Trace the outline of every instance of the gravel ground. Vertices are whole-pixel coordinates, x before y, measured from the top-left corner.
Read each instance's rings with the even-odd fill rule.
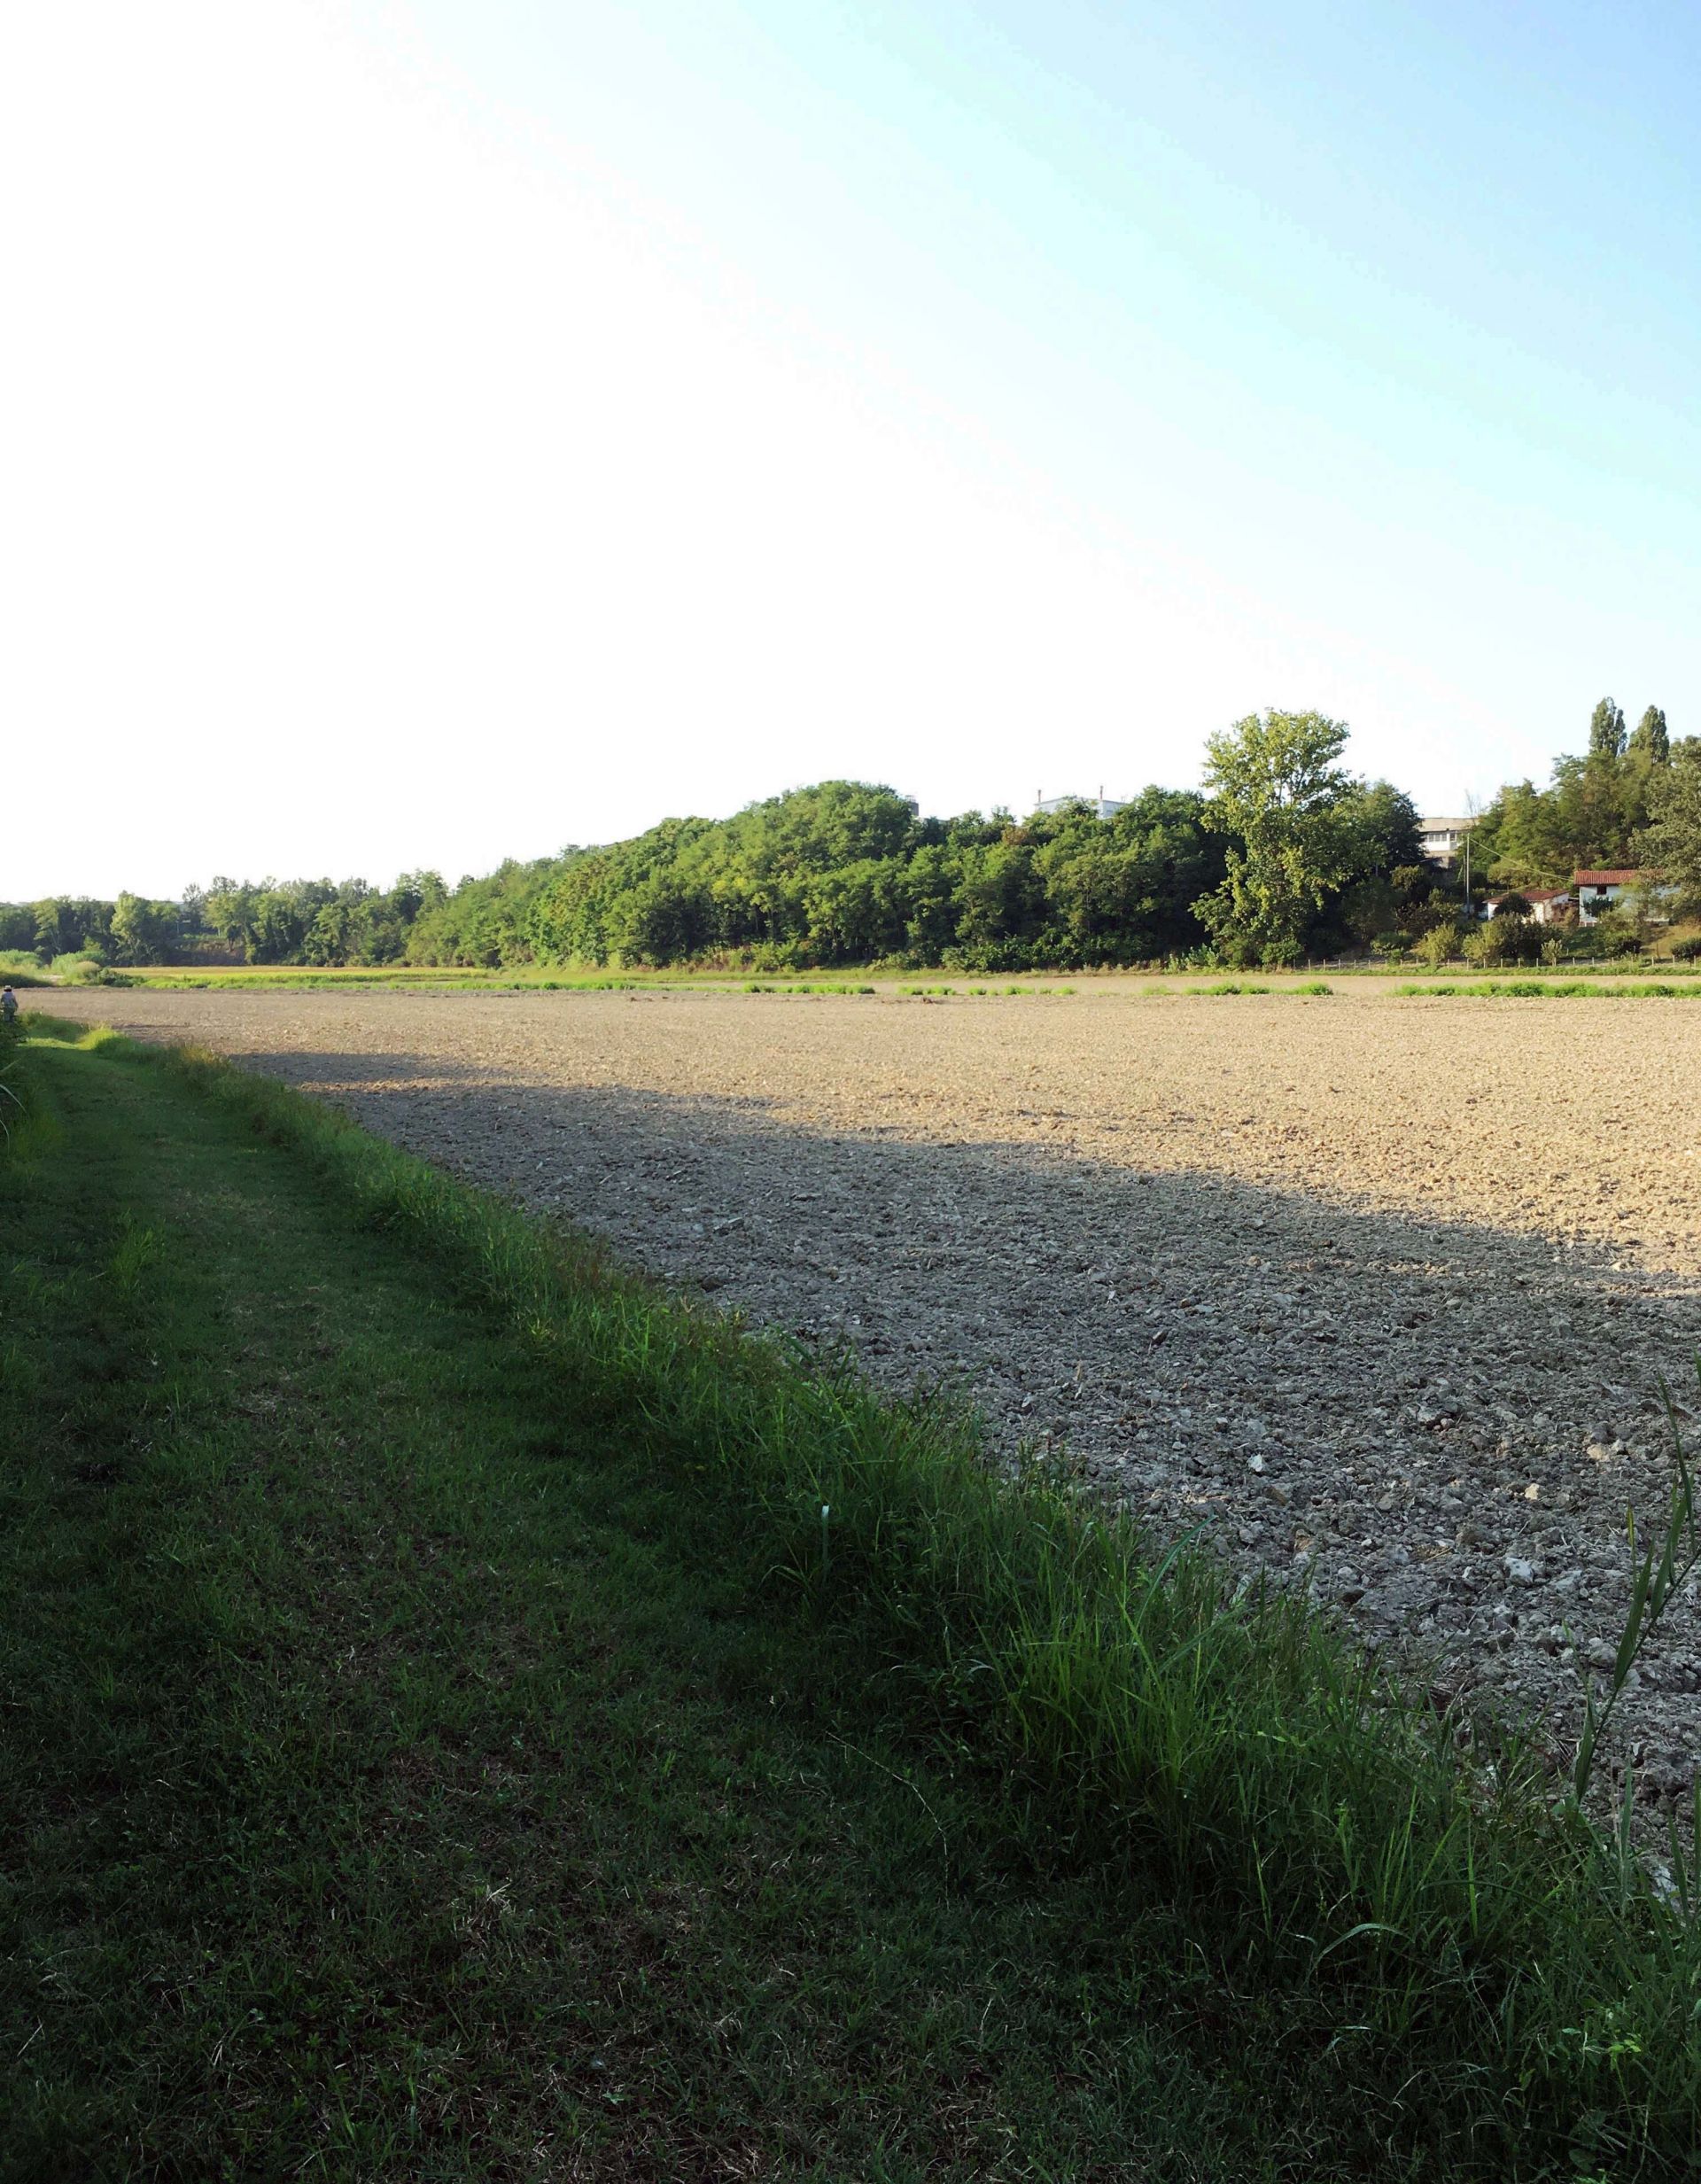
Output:
[[[1611,1658],[1628,1589],[1625,1507],[1660,1516],[1674,1468],[1658,1380],[1666,1375],[1701,1440],[1701,1008],[1670,1003],[1403,1001],[1367,980],[1319,999],[1159,998],[1107,981],[1068,997],[926,1001],[691,992],[625,994],[108,993],[55,996],[54,1007],[159,1038],[198,1039],[335,1100],[390,1138],[610,1237],[629,1257],[807,1340],[850,1339],[884,1380],[947,1378],[968,1387],[1006,1447],[1024,1436],[1066,1441],[1103,1484],[1170,1527],[1202,1525],[1240,1562],[1301,1576],[1377,1641],[1400,1636],[1437,1659],[1442,1683],[1497,1687],[1564,1731],[1589,1664]],[[1701,1753],[1701,1621],[1692,1590],[1649,1652],[1620,1716],[1644,1797],[1686,1786]]]

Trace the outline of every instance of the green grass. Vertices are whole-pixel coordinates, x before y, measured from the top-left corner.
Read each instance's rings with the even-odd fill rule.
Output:
[[[869,984],[856,985],[835,983],[781,982],[749,981],[743,983],[742,991],[750,993],[779,993],[788,995],[822,995],[843,997],[861,997],[873,995],[877,990]]]
[[[1633,999],[1701,999],[1701,984],[1684,985],[1666,982],[1621,980],[1615,984],[1550,975],[1454,981],[1439,983],[1403,983],[1395,990],[1398,996],[1419,998],[1489,998]]]
[[[0,1440],[8,1735],[0,1753],[6,2176],[1201,2179],[1668,2173],[1693,2148],[1701,2083],[1695,1933],[1610,1844],[1548,1804],[1525,1754],[1412,1707],[1294,1604],[1227,1594],[1206,1556],[1164,1558],[1041,1472],[1006,1487],[981,1469],[970,1423],[938,1403],[882,1403],[848,1372],[812,1371],[263,1081],[97,1036],[25,1050],[40,1099],[0,1172],[4,1319]]]
[[[742,1508],[705,1490],[686,1454],[609,1415],[607,1391],[563,1380],[558,1348],[518,1333],[452,1269],[420,1253],[178,1076],[113,1046],[31,1050],[57,1127],[22,1145],[5,1177],[4,1600],[9,1731],[1,1771],[7,2177],[802,2178],[1119,2176],[1129,2159],[1180,2176],[1308,2173],[1323,2121],[1285,2112],[1285,2071],[1254,2097],[1197,2036],[1224,2006],[1161,1909],[1107,1928],[1093,1877],[1065,1870],[960,1768],[924,1753],[863,1684],[868,1657],[752,1555]]]
[[[1232,994],[1302,994],[1309,997],[1329,993],[1330,988],[1319,978],[1309,978],[1301,985],[1256,985],[1239,978],[1227,978],[1219,985],[1187,985],[1180,988],[1184,994],[1199,994],[1213,1000]]]
[[[583,991],[626,991],[670,982],[626,975],[560,975],[517,970],[482,970],[449,968],[384,966],[311,969],[296,967],[258,967],[220,969],[146,968],[127,972],[126,978],[152,989],[183,991],[321,990],[375,987],[443,987],[470,991],[527,989]]]

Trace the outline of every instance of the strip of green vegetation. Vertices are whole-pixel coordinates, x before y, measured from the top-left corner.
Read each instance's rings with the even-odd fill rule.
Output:
[[[460,991],[623,991],[738,988],[746,991],[813,995],[861,996],[874,993],[875,987],[843,982],[750,981],[726,973],[563,974],[393,967],[372,969],[310,970],[237,969],[205,972],[157,971],[106,974],[97,982],[169,991],[348,990],[372,987],[447,988]]]
[[[1209,998],[1279,995],[1307,997],[1328,996],[1332,990],[1327,982],[1313,981],[1273,987],[1263,983],[1230,981],[1207,986],[1186,988],[1182,991]]]
[[[1701,2093],[1696,1932],[1613,1846],[1547,1805],[1535,1768],[1513,1743],[1462,1759],[1454,1722],[1412,1707],[1293,1602],[1231,1597],[1202,1554],[1161,1559],[1045,1474],[995,1481],[960,1416],[931,1402],[894,1406],[675,1302],[275,1084],[97,1038],[27,1050],[57,1117],[4,1165],[4,1531],[11,1723],[0,1781],[5,2025],[15,2071],[8,2155],[22,2175],[671,2176],[741,2172],[827,2179],[1624,2174],[1689,2157]]]
[[[1581,973],[1605,978],[1635,977],[1657,969],[1661,975],[1682,980],[1701,976],[1701,968],[1685,961],[1643,957],[1612,961],[1597,956],[1552,964],[1518,965],[1518,976],[1548,983],[1576,978]],[[1431,975],[1458,972],[1467,975],[1480,975],[1480,969],[1460,958],[1425,967],[1410,960],[1388,962],[1331,962],[1328,967],[1332,975],[1374,980],[1410,978],[1414,971],[1425,967]]]
[[[1210,984],[1174,987],[1161,981],[1142,988],[1141,998],[1173,998],[1177,995],[1189,998],[1289,997],[1309,998],[1328,997],[1333,991],[1328,983],[1317,980],[1274,984],[1236,978]]]
[[[1399,996],[1423,998],[1491,998],[1630,999],[1701,999],[1701,986],[1649,981],[1623,981],[1611,984],[1583,980],[1530,977],[1526,978],[1401,984],[1395,991]]]
[[[744,983],[742,991],[751,993],[779,993],[784,995],[820,995],[858,998],[874,995],[876,989],[871,985],[853,985],[842,983],[816,983],[800,982],[781,983],[750,981]]]
[[[1261,985],[1246,978],[1226,978],[1220,985],[1184,985],[1180,990],[1185,994],[1196,994],[1205,1000],[1218,1000],[1239,994],[1296,994],[1303,999],[1313,999],[1320,994],[1328,994],[1330,988],[1319,978],[1309,978],[1299,985]],[[1153,994],[1169,994],[1169,987],[1150,987]]]
[[[583,976],[526,976],[511,972],[384,968],[341,971],[242,971],[197,973],[136,973],[110,975],[115,983],[168,991],[346,990],[390,986],[509,991],[523,989],[586,991],[628,991],[642,986],[684,983],[609,975]]]

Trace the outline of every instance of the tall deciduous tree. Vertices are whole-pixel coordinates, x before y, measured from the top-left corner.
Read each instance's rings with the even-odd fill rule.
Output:
[[[1288,960],[1297,953],[1304,927],[1329,894],[1353,874],[1355,831],[1344,810],[1356,786],[1337,763],[1347,742],[1348,727],[1315,711],[1298,713],[1273,711],[1247,717],[1208,740],[1205,779],[1208,799],[1204,814],[1206,826],[1228,837],[1227,875],[1221,888],[1199,908],[1219,938],[1267,960]]]
[[[1639,844],[1646,861],[1678,888],[1684,909],[1701,913],[1701,737],[1685,737],[1671,747],[1668,765],[1659,772],[1652,795],[1653,821]]]
[[[1622,755],[1626,746],[1626,724],[1621,708],[1609,696],[1598,702],[1591,716],[1588,751],[1590,758],[1603,758],[1615,759]]]
[[[1629,740],[1628,748],[1630,751],[1640,755],[1651,764],[1664,766],[1670,759],[1670,741],[1666,717],[1661,708],[1651,705],[1645,711]]]
[[[167,960],[178,938],[178,914],[173,904],[144,900],[129,892],[120,892],[113,907],[110,926],[112,949],[117,960],[125,964],[150,964]]]

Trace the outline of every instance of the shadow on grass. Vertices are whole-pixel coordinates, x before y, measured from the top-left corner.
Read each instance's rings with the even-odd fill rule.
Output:
[[[1672,1473],[1661,1377],[1683,1402],[1701,1336],[1701,1284],[1617,1265],[1604,1250],[1455,1220],[1425,1221],[1194,1171],[1145,1171],[1021,1140],[920,1142],[888,1129],[850,1133],[796,1128],[773,1100],[542,1085],[428,1054],[284,1051],[244,1054],[240,1067],[314,1087],[377,1132],[523,1204],[591,1229],[623,1256],[807,1346],[849,1346],[884,1386],[946,1383],[969,1395],[1005,1452],[1025,1441],[1066,1446],[1103,1487],[1169,1534],[1200,1526],[1237,1562],[1298,1580],[1347,1608],[1365,1636],[1449,1657],[1449,1687],[1480,1685],[1564,1738],[1578,1715],[1580,1684],[1565,1644],[1615,1639],[1628,1589],[1624,1511],[1661,1512]],[[1695,1764],[1686,1732],[1701,1676],[1701,1620],[1685,1605],[1651,1645],[1614,1753],[1638,1748],[1642,1794],[1674,1794]]]

